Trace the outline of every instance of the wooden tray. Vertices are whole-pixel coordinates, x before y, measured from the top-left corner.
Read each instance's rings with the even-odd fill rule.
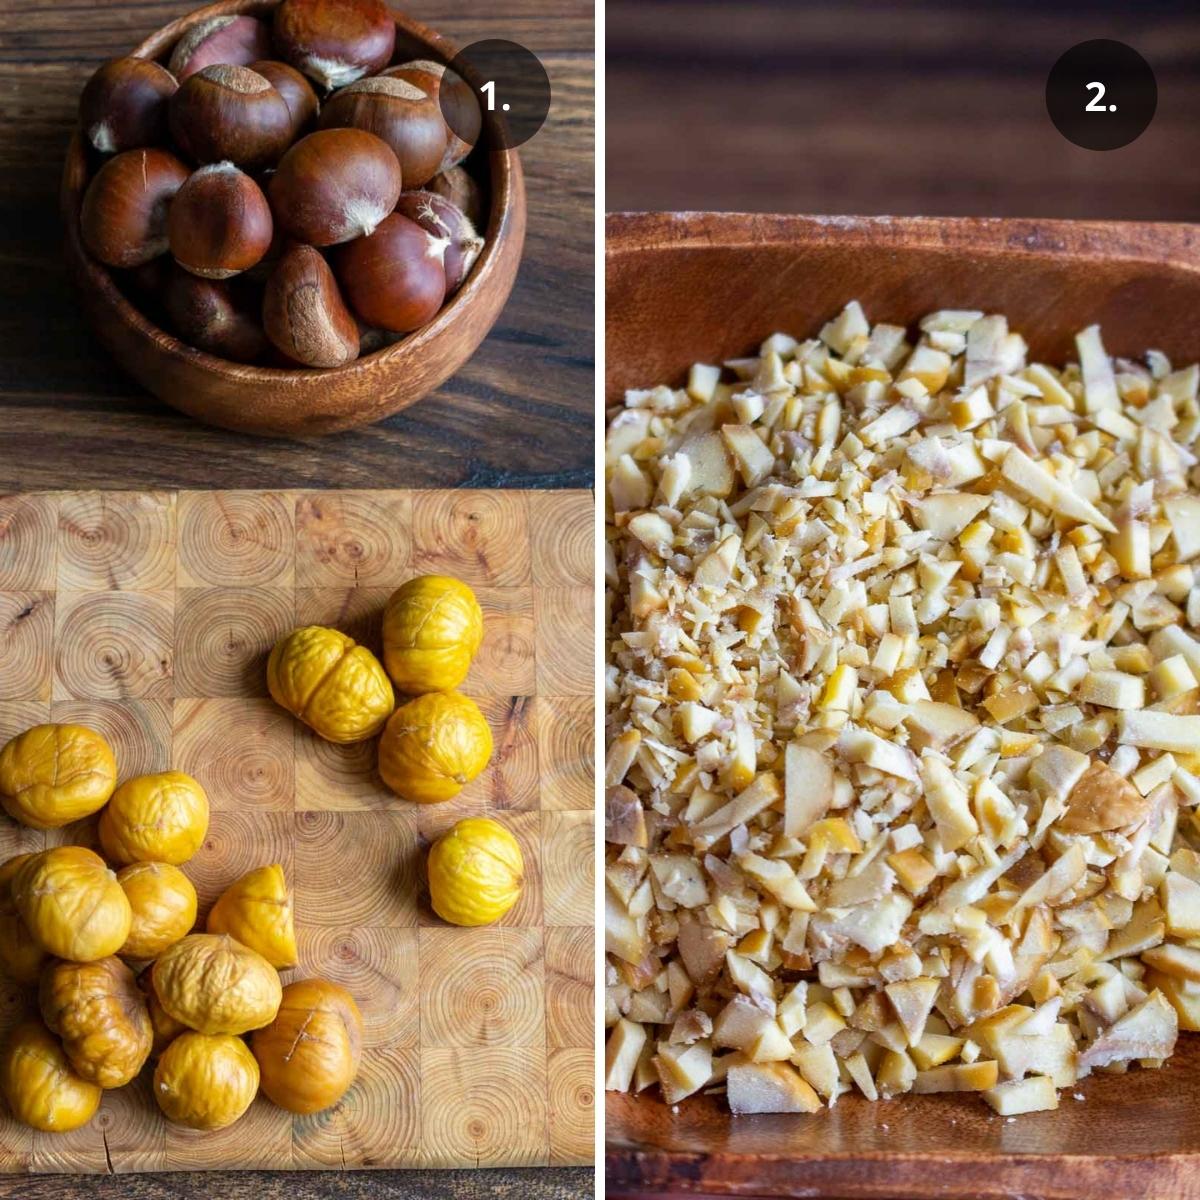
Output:
[[[1074,333],[1098,320],[1109,353],[1137,355],[1155,346],[1182,365],[1200,357],[1200,234],[1192,226],[1009,220],[767,216],[704,214],[628,214],[607,218],[606,307],[607,395],[617,403],[625,388],[682,382],[689,364],[749,353],[774,330],[810,336],[850,299],[860,299],[870,319],[912,323],[935,308],[976,308],[1005,313],[1030,342],[1032,353],[1056,361],[1072,353]],[[913,1198],[940,1197],[1197,1197],[1200,1189],[1200,1039],[1187,1035],[1167,1069],[1087,1079],[1078,1089],[1087,1104],[1064,1092],[1058,1111],[1004,1121],[975,1098],[909,1097],[875,1105],[848,1095],[831,1111],[810,1117],[732,1117],[711,1097],[687,1100],[674,1113],[655,1098],[608,1095],[606,1104],[607,1180],[610,1193],[667,1191],[758,1196]]]
[[[593,1159],[593,677],[590,648],[593,622],[593,504],[590,492],[347,492],[33,493],[0,498],[0,740],[38,721],[82,721],[102,730],[114,744],[122,777],[172,766],[196,775],[208,791],[213,817],[204,848],[184,868],[198,888],[202,915],[227,883],[253,866],[279,860],[294,887],[301,974],[325,974],[350,988],[364,1012],[367,1046],[359,1079],[338,1107],[295,1119],[260,1096],[244,1119],[225,1131],[202,1135],[170,1125],[158,1116],[146,1073],[127,1089],[106,1093],[98,1117],[75,1134],[41,1135],[0,1117],[0,1171],[125,1171],[200,1169],[579,1165]],[[463,691],[478,699],[494,728],[496,752],[490,768],[452,803],[423,807],[391,797],[374,773],[374,745],[344,748],[323,743],[266,697],[264,663],[272,642],[297,623],[333,623],[377,650],[381,608],[393,588],[414,574],[451,572],[475,587],[485,613],[485,640]],[[447,927],[430,911],[421,879],[427,842],[465,814],[497,814],[521,841],[529,873],[524,898],[496,927],[472,930]],[[2,855],[62,842],[94,843],[94,820],[45,835],[0,818]],[[11,1025],[30,1000],[16,988],[0,990],[0,1025]]]

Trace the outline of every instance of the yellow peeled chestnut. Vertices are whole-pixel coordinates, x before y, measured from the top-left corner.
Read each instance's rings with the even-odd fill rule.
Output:
[[[135,862],[117,871],[117,879],[131,904],[132,920],[130,932],[120,952],[124,957],[142,960],[154,959],[170,946],[184,937],[195,924],[197,912],[197,896],[193,885],[178,867],[162,862]]]
[[[206,928],[210,934],[227,934],[264,957],[274,968],[294,967],[298,961],[291,896],[281,864],[271,864],[251,871],[233,883],[218,899],[209,913]]]
[[[138,978],[138,982],[144,993],[153,1033],[151,1056],[158,1057],[162,1052],[177,1036],[187,1031],[188,1027],[173,1018],[163,1009],[153,984],[153,971],[147,968]]]
[[[262,1089],[275,1104],[293,1113],[312,1114],[336,1103],[348,1089],[356,1076],[362,1051],[363,1025],[360,1011],[351,994],[338,985],[321,979],[304,979],[287,985],[275,1021],[252,1034],[251,1047],[260,1067]]]
[[[127,939],[132,919],[131,906],[115,875],[96,853],[79,846],[60,846],[32,855],[18,867],[11,885],[14,904],[32,936],[48,953],[75,962],[92,962],[117,953]]]
[[[0,973],[16,983],[29,985],[37,982],[47,953],[31,933],[16,908],[12,895],[11,884],[19,868],[32,858],[33,854],[22,854],[9,859],[0,868]]]
[[[259,1068],[254,1056],[241,1038],[225,1034],[209,1035],[190,1031],[178,1035],[162,1052],[154,1072],[153,1091],[160,1108],[169,1120],[198,1130],[213,1130],[226,1127],[240,1118],[253,1102],[259,1083]]]
[[[422,803],[436,803],[453,798],[486,767],[493,750],[492,734],[486,720],[474,701],[456,692],[437,692],[418,697],[397,709],[386,725],[379,747],[379,772],[384,782],[400,797]]]
[[[117,789],[100,817],[98,832],[102,849],[111,860],[122,865],[144,860],[179,865],[194,856],[203,843],[209,825],[209,804],[203,788],[194,778],[180,771],[167,771],[130,778]]]
[[[0,801],[9,815],[22,824],[39,829],[57,828],[101,810],[114,791],[117,779],[115,756],[107,741],[98,733],[84,726],[65,724],[43,724],[31,728],[7,742],[0,752]]]
[[[482,640],[483,618],[480,606],[472,590],[459,580],[446,576],[428,575],[409,580],[388,599],[383,618],[383,656],[385,668],[399,691],[414,695],[455,689],[464,681]]]
[[[337,743],[353,743],[371,738],[380,730],[394,707],[394,693],[389,679],[374,654],[339,631],[318,625],[296,629],[276,643],[267,662],[267,683],[272,698],[326,740]]]
[[[496,821],[486,818],[466,818],[458,822],[436,840],[429,853],[427,871],[431,902],[436,913],[445,921],[459,926],[478,926],[496,921],[511,909],[519,898],[523,884],[523,856],[515,837]]]
[[[24,1124],[45,1132],[65,1132],[77,1129],[88,1123],[99,1107],[102,1091],[100,1087],[83,1079],[76,1073],[59,1043],[39,1021],[26,1021],[16,1026],[9,1034],[0,1061],[0,1084],[13,1116]]]
[[[278,1011],[282,989],[278,973],[263,957],[226,934],[191,934],[167,949],[154,963],[152,981],[159,1000],[167,1015],[201,1033],[238,1035],[271,1023]]]

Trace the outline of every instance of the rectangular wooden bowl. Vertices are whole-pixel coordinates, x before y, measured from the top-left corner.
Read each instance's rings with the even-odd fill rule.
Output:
[[[808,337],[852,298],[861,301],[870,319],[910,324],[937,308],[976,308],[1005,314],[1030,343],[1031,355],[1056,363],[1074,354],[1074,333],[1098,321],[1109,353],[1139,357],[1147,348],[1161,349],[1180,365],[1200,358],[1200,235],[1192,226],[965,219],[818,217],[724,214],[623,214],[608,217],[606,267],[606,361],[608,402],[618,403],[625,388],[682,382],[689,364],[751,353],[773,331]],[[993,1114],[978,1097],[919,1096],[874,1105],[853,1094],[819,1116],[730,1117],[721,1098],[696,1097],[671,1110],[654,1097],[609,1094],[606,1106],[606,1177],[609,1194],[666,1192],[747,1196],[914,1198],[952,1197],[1177,1198],[1200,1196],[1200,1037],[1184,1034],[1177,1054],[1163,1070],[1094,1076],[1062,1094],[1059,1110],[1006,1120]]]

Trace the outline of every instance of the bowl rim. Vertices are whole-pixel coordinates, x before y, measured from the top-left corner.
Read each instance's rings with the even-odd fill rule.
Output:
[[[393,358],[408,357],[452,328],[459,314],[491,280],[502,243],[509,237],[513,206],[519,202],[520,159],[515,149],[488,151],[489,206],[484,248],[462,285],[429,323],[384,347],[335,368],[279,367],[237,363],[194,347],[154,322],[124,295],[109,267],[94,258],[83,243],[80,226],[83,196],[90,178],[81,129],[75,124],[64,161],[59,202],[70,253],[96,293],[130,330],[155,344],[158,351],[221,378],[243,384],[259,382],[277,385],[305,386],[352,375],[364,366],[383,367]],[[213,17],[244,15],[261,16],[272,12],[281,0],[218,0],[185,14],[152,32],[128,52],[129,56],[161,60],[189,27]],[[399,32],[433,52],[431,57],[450,63],[459,49],[454,42],[389,5],[389,12]],[[484,122],[494,125],[497,118],[484,112]]]

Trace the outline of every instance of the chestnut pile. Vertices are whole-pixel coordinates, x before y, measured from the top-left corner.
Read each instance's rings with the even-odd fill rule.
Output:
[[[102,162],[86,189],[80,219],[82,240],[94,258],[120,271],[128,293],[190,345],[232,361],[289,367],[333,368],[352,362],[363,351],[426,325],[461,285],[485,244],[475,229],[483,216],[482,190],[462,165],[479,133],[480,110],[470,86],[440,63],[420,59],[393,66],[396,26],[383,0],[282,0],[268,20],[246,15],[213,17],[191,26],[175,45],[166,66],[137,56],[114,59],[101,66],[81,93],[82,136]],[[443,117],[443,90],[457,111],[471,115],[452,130]]]

